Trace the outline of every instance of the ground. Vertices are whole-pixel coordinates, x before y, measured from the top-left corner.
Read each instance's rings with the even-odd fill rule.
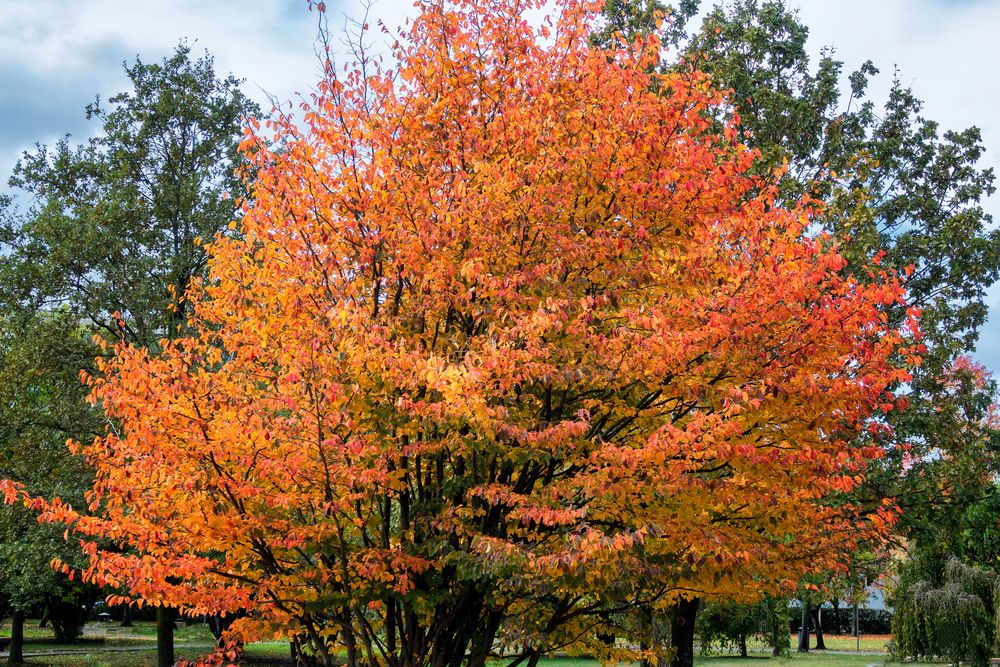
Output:
[[[26,624],[26,644],[27,664],[36,667],[153,667],[155,663],[155,624],[139,622],[132,628],[121,628],[115,623],[97,623],[88,625],[81,641],[70,645],[54,644],[51,631],[37,627],[37,620]],[[886,646],[889,636],[864,636],[860,642],[861,654],[839,652],[856,650],[856,640],[852,637],[826,636],[826,643],[830,650],[826,652],[795,653],[785,658],[770,658],[761,646],[751,644],[753,655],[747,659],[718,655],[696,657],[695,664],[701,667],[880,667],[887,661]],[[209,650],[214,640],[203,624],[180,627],[175,636],[177,658],[192,658]],[[287,644],[283,642],[264,642],[247,647],[244,663],[261,666],[289,665]],[[591,660],[563,658],[542,660],[539,667],[598,667],[599,663]],[[507,662],[498,662],[496,667],[500,667]]]

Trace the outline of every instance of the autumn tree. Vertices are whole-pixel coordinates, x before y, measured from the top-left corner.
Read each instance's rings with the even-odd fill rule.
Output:
[[[664,659],[664,647],[602,642],[623,610],[697,608],[695,597],[791,588],[806,573],[837,568],[842,552],[885,531],[894,514],[830,501],[857,486],[878,448],[852,445],[859,430],[880,428],[870,417],[895,406],[887,387],[906,379],[916,324],[887,325],[886,308],[903,308],[901,282],[891,271],[854,279],[829,236],[811,236],[808,206],[779,207],[773,178],[750,174],[756,155],[738,142],[736,125],[711,122],[724,99],[701,73],[657,74],[658,38],[623,41],[610,53],[589,46],[597,6],[567,1],[554,20],[532,27],[525,15],[542,3],[465,0],[451,4],[427,2],[396,46],[393,69],[369,59],[342,74],[330,65],[301,132],[286,118],[249,129],[245,145],[253,189],[234,236],[217,234],[209,250],[209,275],[189,288],[189,333],[149,349],[123,340],[89,381],[93,397],[118,427],[80,449],[97,470],[89,510],[27,497],[49,520],[69,523],[90,557],[85,579],[122,588],[139,604],[177,605],[189,614],[245,612],[226,632],[231,641],[283,635],[322,665],[343,651],[350,665],[482,665],[498,644],[515,653],[511,663],[532,665],[555,648],[616,658]],[[26,497],[8,482],[7,499]]]

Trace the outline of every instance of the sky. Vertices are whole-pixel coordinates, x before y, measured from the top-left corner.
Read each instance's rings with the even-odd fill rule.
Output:
[[[126,88],[122,62],[155,62],[170,54],[181,39],[192,45],[196,55],[206,50],[214,56],[217,74],[232,73],[246,80],[244,91],[267,107],[269,97],[291,102],[309,94],[321,72],[316,54],[317,16],[304,0],[160,0],[148,3],[131,0],[0,0],[0,193],[20,153],[38,143],[50,145],[66,134],[81,142],[100,129],[85,119],[84,108],[98,94],[104,99]],[[810,30],[810,50],[817,55],[823,46],[833,47],[849,73],[869,58],[882,70],[870,90],[876,102],[884,99],[894,69],[925,103],[925,116],[940,122],[942,129],[979,126],[987,149],[982,165],[1000,169],[1000,38],[1000,0],[789,0]],[[983,330],[975,357],[1000,377],[1000,286],[989,291],[990,320]],[[368,10],[370,24],[380,19],[390,27],[400,26],[413,11],[411,0],[376,0]],[[334,35],[347,18],[360,19],[366,11],[360,0],[329,0],[326,4]],[[1000,222],[1000,195],[994,195],[984,206]]]

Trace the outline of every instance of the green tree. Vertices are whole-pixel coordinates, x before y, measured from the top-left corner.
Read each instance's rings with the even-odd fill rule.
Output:
[[[895,440],[881,475],[876,477],[876,491],[921,504],[903,516],[907,531],[915,532],[955,522],[947,517],[938,496],[909,493],[910,475],[900,475],[904,462],[945,461],[928,472],[938,486],[959,491],[968,476],[951,463],[962,461],[970,437],[978,440],[978,435],[956,425],[954,411],[940,409],[944,395],[980,412],[991,402],[991,390],[983,384],[965,383],[960,396],[943,380],[960,356],[973,349],[986,316],[985,292],[1000,276],[1000,230],[994,230],[980,202],[994,191],[992,170],[977,166],[984,150],[978,128],[942,132],[937,123],[922,116],[922,101],[895,76],[888,98],[881,110],[866,96],[870,78],[879,72],[870,61],[844,79],[841,64],[828,49],[813,68],[806,50],[808,30],[784,2],[739,1],[713,9],[686,48],[690,59],[712,75],[719,87],[732,90],[733,112],[740,116],[743,141],[762,152],[757,169],[768,173],[786,161],[790,165],[781,187],[789,200],[809,195],[823,202],[817,220],[839,240],[855,275],[863,275],[879,252],[881,265],[901,271],[914,267],[907,284],[909,303],[921,309],[921,326],[927,351],[910,385],[908,410],[889,413]],[[980,469],[1000,470],[994,451],[978,450],[973,458]],[[965,505],[950,503],[960,516]]]
[[[971,349],[986,316],[985,291],[1000,275],[1000,230],[989,230],[991,219],[982,209],[981,201],[994,191],[992,170],[977,166],[984,150],[978,128],[942,132],[937,123],[922,116],[922,101],[896,77],[885,105],[880,109],[866,96],[871,77],[879,72],[870,61],[844,79],[842,63],[827,49],[813,68],[806,49],[808,30],[784,2],[742,0],[715,8],[686,47],[688,58],[711,75],[718,86],[731,90],[732,111],[739,115],[742,140],[762,153],[757,168],[768,173],[787,161],[789,167],[782,184],[786,197],[795,200],[806,193],[824,202],[818,220],[839,239],[853,265],[848,267],[857,275],[870,266],[873,255],[884,250],[883,264],[899,270],[915,267],[907,285],[911,304],[923,309],[921,321],[929,354],[914,379],[913,399],[917,401],[955,357]],[[916,415],[923,405],[908,412]]]
[[[91,477],[82,460],[67,453],[65,443],[67,437],[98,433],[99,417],[84,400],[85,389],[79,380],[79,370],[89,366],[96,352],[87,332],[66,311],[39,312],[21,320],[9,313],[0,320],[0,475],[20,481],[37,494],[60,494],[77,506],[85,505],[83,493]],[[32,608],[47,605],[61,640],[72,640],[78,633],[82,619],[67,617],[62,600],[70,597],[83,603],[93,590],[68,580],[48,567],[51,558],[59,557],[72,564],[83,561],[78,545],[65,542],[63,532],[50,525],[39,524],[33,513],[21,506],[1,505],[0,518],[0,597],[10,607],[14,625],[12,638],[20,638],[25,615]],[[11,647],[10,662],[17,663],[21,647],[16,640]]]
[[[71,146],[68,136],[51,148],[40,146],[20,159],[10,183],[34,198],[34,208],[24,220],[4,231],[12,259],[2,275],[5,293],[19,304],[42,308],[61,304],[108,335],[151,346],[161,337],[172,336],[184,321],[186,303],[176,298],[204,268],[205,254],[199,242],[223,231],[238,212],[237,203],[245,189],[235,171],[241,160],[237,150],[245,118],[260,111],[239,89],[240,81],[233,77],[216,78],[212,57],[191,58],[190,48],[183,44],[158,65],[138,61],[124,68],[134,90],[110,97],[107,107],[98,99],[86,108],[86,118],[100,122],[100,134],[81,145]]]
[[[713,602],[705,605],[698,613],[696,628],[702,653],[708,653],[718,650],[738,650],[741,657],[748,657],[748,640],[753,637],[759,637],[771,646],[773,655],[777,656],[787,652],[789,643],[788,622],[789,613],[787,600],[780,598],[768,598],[754,605]]]
[[[893,435],[880,439],[888,455],[870,475],[864,496],[873,501],[895,496],[903,507],[901,535],[924,544],[955,544],[980,503],[991,502],[997,491],[991,480],[1000,469],[995,439],[984,434],[982,417],[993,399],[992,385],[971,381],[955,384],[951,379],[961,356],[973,349],[986,316],[985,292],[1000,276],[1000,236],[980,203],[995,190],[993,172],[978,165],[984,151],[978,128],[947,132],[923,115],[921,99],[895,75],[887,101],[879,107],[868,95],[869,82],[879,71],[870,60],[848,75],[829,48],[813,64],[807,50],[809,30],[785,1],[737,0],[715,5],[692,35],[684,36],[683,27],[701,3],[688,1],[672,6],[649,0],[619,0],[605,6],[606,25],[595,33],[595,43],[606,44],[615,30],[629,37],[650,31],[656,11],[675,18],[664,29],[679,51],[663,62],[664,68],[697,68],[710,74],[718,87],[731,92],[727,116],[714,119],[720,123],[738,117],[740,140],[761,152],[755,170],[764,175],[788,164],[780,185],[784,202],[810,197],[817,202],[816,222],[839,243],[854,275],[876,274],[884,268],[913,272],[907,284],[909,302],[922,310],[921,324],[927,351],[908,388],[908,409],[887,414]],[[902,309],[886,314],[895,321],[904,316]]]
[[[89,342],[92,334],[155,348],[161,338],[175,336],[185,323],[186,303],[178,297],[205,267],[206,257],[200,242],[223,232],[236,216],[245,187],[236,173],[241,159],[237,151],[246,117],[259,114],[259,108],[241,92],[234,76],[216,77],[212,57],[194,58],[184,43],[160,63],[137,62],[124,66],[132,89],[86,107],[87,118],[100,124],[95,137],[77,146],[66,137],[53,147],[38,146],[20,159],[9,182],[31,200],[30,210],[20,215],[5,201],[0,238],[6,261],[0,269],[0,309],[11,316],[3,322],[3,354],[17,361],[2,367],[15,377],[3,383],[5,418],[0,446],[0,467],[4,476],[29,485],[37,495],[82,499],[91,478],[80,462],[65,450],[66,439],[87,442],[98,432],[78,375],[89,366],[98,349]],[[65,551],[80,551],[21,510],[7,508],[0,521],[7,521],[6,538],[0,548],[0,570],[17,610],[37,601],[39,592],[51,596],[52,609],[62,600],[73,600],[65,609],[77,609],[81,591],[50,571],[48,563],[54,556],[72,564],[77,557]]]

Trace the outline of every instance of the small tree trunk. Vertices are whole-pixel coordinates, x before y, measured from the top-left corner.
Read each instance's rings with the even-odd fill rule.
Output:
[[[640,648],[644,651],[650,650],[655,653],[662,653],[663,649],[670,640],[669,629],[660,613],[648,610],[642,614],[646,625],[646,632],[644,632],[644,641],[640,642]],[[640,667],[667,667],[666,661],[661,657],[652,658],[645,658],[640,661]]]
[[[809,604],[804,600],[802,600],[800,629],[798,635],[798,641],[797,652],[809,652]]]
[[[15,609],[12,614],[11,623],[11,640],[8,658],[8,663],[12,665],[18,665],[23,664],[24,660],[23,655],[23,636],[25,617],[23,610]]]
[[[831,600],[833,607],[833,626],[832,630],[834,634],[841,635],[842,634],[842,627],[840,610],[839,606],[840,598],[834,598]]]
[[[161,605],[157,609],[157,667],[173,667],[175,661],[174,650],[174,612],[172,608]]]
[[[826,650],[826,648],[823,636],[821,607],[817,607],[812,616],[814,629],[816,638],[815,647],[818,650]]]
[[[670,667],[693,667],[694,661],[694,639],[695,619],[700,603],[699,597],[688,600],[681,599],[674,605],[671,615],[671,635],[670,639],[673,650]]]
[[[748,658],[747,642],[747,638],[745,634],[740,634],[739,640],[740,658]]]
[[[123,606],[122,613],[122,619],[120,627],[132,627],[131,612],[131,604],[127,604]]]
[[[856,640],[856,644],[857,650],[860,650],[860,637],[859,614],[859,606],[857,601],[855,601],[854,606],[854,633]]]

